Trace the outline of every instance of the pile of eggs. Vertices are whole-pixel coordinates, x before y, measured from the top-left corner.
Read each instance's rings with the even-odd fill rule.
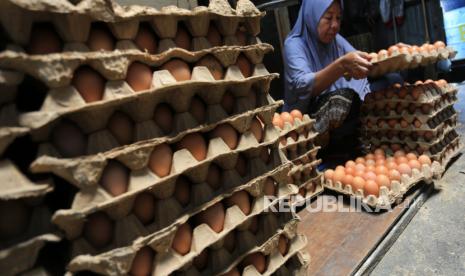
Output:
[[[371,61],[379,61],[401,54],[417,55],[419,54],[424,55],[428,55],[436,52],[443,49],[446,47],[445,43],[441,41],[438,41],[433,44],[426,43],[421,46],[415,46],[417,45],[409,46],[400,46],[394,45],[388,48],[387,50],[383,49],[376,53],[370,53]]]
[[[282,130],[283,128],[284,130],[285,123],[289,123],[292,127],[294,124],[294,120],[297,119],[301,120],[303,119],[303,115],[299,110],[295,109],[290,112],[282,112],[281,114],[277,113],[275,113],[272,121],[273,125],[277,127]]]
[[[383,186],[390,190],[393,181],[401,182],[402,175],[412,176],[412,170],[416,169],[421,171],[423,165],[432,165],[431,159],[425,155],[418,156],[414,153],[406,153],[401,150],[396,151],[393,156],[386,156],[384,150],[380,149],[376,149],[373,153],[368,154],[363,157],[358,157],[355,161],[351,160],[346,162],[344,167],[341,165],[336,167],[335,170],[329,169],[324,172],[324,176],[326,181],[330,180],[334,183],[338,182],[342,183],[343,187],[350,185],[353,191],[363,190],[364,196],[373,195],[378,197],[380,188]]]

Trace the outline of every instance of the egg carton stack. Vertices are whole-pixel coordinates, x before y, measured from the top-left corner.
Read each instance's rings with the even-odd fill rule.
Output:
[[[5,153],[9,146],[16,138],[27,134],[28,128],[18,127],[18,115],[14,102],[16,95],[15,85],[22,80],[21,74],[5,70],[0,70],[0,190],[0,269],[3,275],[15,275],[21,273],[36,272],[46,272],[36,262],[38,256],[45,243],[59,241],[60,237],[53,233],[53,228],[50,222],[51,214],[46,206],[42,202],[45,195],[53,190],[53,186],[47,181],[35,183],[28,179],[8,157]]]
[[[444,169],[450,160],[459,153],[462,146],[459,135],[456,131],[458,124],[458,115],[453,106],[457,99],[457,88],[443,80],[435,81],[428,80],[424,82],[419,81],[414,85],[407,84],[402,87],[397,86],[368,94],[362,108],[364,114],[363,123],[364,142],[375,147],[381,147],[390,152],[402,149],[408,152],[415,152],[420,155],[425,154],[441,164]]]
[[[436,63],[441,60],[450,59],[454,58],[457,53],[455,49],[451,47],[446,47],[443,41],[438,41],[433,44],[425,44],[421,46],[392,46],[387,50],[382,50],[377,53],[370,53],[371,61],[374,65],[373,69],[369,72],[369,77],[377,77],[382,76],[388,73],[404,70],[416,68],[420,66],[425,66]]]
[[[296,205],[302,204],[315,197],[323,191],[322,174],[317,170],[317,166],[322,162],[317,158],[317,154],[320,147],[316,145],[315,140],[318,135],[314,128],[315,120],[311,119],[307,114],[303,115],[298,110],[294,110],[290,113],[284,112],[280,114],[275,113],[273,119],[273,123],[275,127],[280,133],[280,148],[288,160],[292,162],[293,166],[290,175],[293,181],[299,188],[299,193],[300,197],[296,197],[294,203]]]
[[[296,232],[298,219],[292,211],[271,212],[289,197],[299,192],[288,176],[292,165],[279,149],[279,133],[272,124],[273,113],[283,102],[275,102],[268,94],[270,82],[278,75],[269,73],[262,63],[262,57],[273,48],[254,37],[259,33],[261,14],[249,0],[238,1],[235,10],[224,0],[211,1],[209,7],[199,7],[189,10],[171,6],[160,9],[139,6],[123,7],[110,1],[83,0],[79,2],[38,0],[30,1],[9,0],[0,2],[0,19],[9,41],[6,49],[0,53],[0,67],[27,76],[17,86],[23,98],[34,98],[34,106],[19,115],[19,125],[31,128],[31,137],[39,146],[39,155],[30,168],[33,173],[54,173],[79,189],[69,209],[56,211],[52,219],[72,244],[72,259],[67,268],[71,273],[90,271],[105,274],[218,274],[239,270],[246,274],[284,274],[288,272],[305,273],[309,257],[301,252],[307,240]]]

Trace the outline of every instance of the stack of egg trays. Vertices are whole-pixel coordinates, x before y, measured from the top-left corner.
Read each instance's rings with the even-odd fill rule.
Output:
[[[2,24],[11,39],[6,51],[1,53],[0,67],[30,75],[44,83],[50,89],[39,110],[19,115],[19,124],[31,128],[33,137],[40,145],[39,157],[30,168],[35,172],[53,172],[90,194],[77,195],[71,210],[58,211],[52,220],[62,228],[64,220],[82,226],[82,215],[106,207],[121,219],[121,225],[134,227],[134,216],[128,215],[131,201],[135,193],[147,190],[167,189],[162,194],[173,188],[173,178],[185,172],[202,184],[208,164],[215,162],[234,176],[233,168],[240,155],[247,157],[249,161],[248,172],[263,174],[256,177],[247,174],[245,183],[235,189],[247,188],[255,194],[252,215],[259,215],[263,199],[260,188],[263,184],[265,175],[277,181],[279,189],[277,202],[298,191],[288,178],[289,164],[278,148],[278,135],[271,124],[271,116],[281,103],[274,103],[260,96],[268,91],[270,81],[277,76],[268,72],[261,63],[264,54],[273,48],[254,37],[259,31],[259,20],[263,15],[247,0],[239,1],[234,11],[226,1],[212,1],[208,8],[201,7],[188,11],[174,7],[163,8],[159,11],[151,8],[139,7],[123,8],[111,2],[82,1],[75,6],[69,2],[32,1],[27,3],[20,1],[10,0],[2,2],[1,16]],[[154,146],[164,143],[174,143],[189,133],[209,131],[221,123],[231,123],[241,134],[238,148],[231,152],[220,138],[213,139],[209,142],[207,159],[198,163],[186,149],[175,153],[172,171],[169,177],[162,180],[146,169],[147,158]],[[151,89],[136,94],[124,80],[127,68],[131,62],[138,61],[156,67],[175,56],[189,62],[194,62],[209,54],[217,58],[227,69],[223,80],[215,81],[206,67],[194,67],[190,81],[176,82],[169,72],[155,69]],[[48,141],[52,130],[62,120],[72,120],[86,133],[88,138],[86,156],[71,158],[62,158]],[[108,160],[117,160],[139,173],[132,182],[142,185],[115,199],[98,187],[99,176]],[[33,22],[50,21],[65,42],[64,54],[28,55],[24,52]],[[84,64],[93,68],[108,80],[102,101],[86,104],[70,83],[75,69]],[[136,227],[137,231],[124,235],[117,231],[122,236],[115,246],[139,244],[144,240],[155,239],[166,233],[174,233],[180,221],[189,219],[188,213],[180,217],[178,211],[175,215],[142,231],[144,227]],[[105,128],[105,123],[112,111],[123,109],[137,122],[135,144],[125,146],[118,144]],[[104,20],[118,41],[115,52],[89,52],[85,44],[91,23]],[[130,40],[135,36],[141,21],[147,22],[161,39],[158,54],[152,55],[139,51]],[[176,111],[174,133],[164,134],[149,118],[148,113],[159,102],[169,102]],[[240,24],[248,32],[247,45],[211,47],[205,39],[210,21],[214,21],[224,38],[224,45],[234,45],[238,43],[234,33]],[[190,100],[181,100],[198,95],[208,103],[206,124],[200,124],[187,111]],[[177,26],[182,21],[193,37],[193,52],[172,48]],[[239,54],[243,54],[254,64],[254,71],[251,77],[245,78],[234,64]],[[258,143],[248,129],[251,121],[257,115],[264,123],[264,141]],[[234,114],[228,114],[218,105],[226,90],[237,99]],[[191,215],[204,209],[229,193],[215,195],[207,194],[203,200],[200,196],[197,208],[192,210]],[[226,228],[231,229],[230,225],[238,222],[245,215],[234,205],[226,211]],[[78,259],[89,255],[81,255],[71,262],[83,266],[85,270],[101,270],[101,266],[89,267],[100,258],[91,257],[83,262]],[[87,243],[73,240],[74,254],[96,253]],[[265,149],[271,158],[266,164],[260,156]],[[83,229],[63,229],[68,237]],[[174,219],[178,222],[159,230],[154,230]],[[212,232],[207,225],[202,225],[197,232]],[[231,177],[228,185],[237,185],[240,178]],[[177,258],[163,251],[160,258]],[[171,266],[166,264],[158,269],[172,270]],[[164,202],[169,206],[174,203],[172,198]],[[111,249],[106,248],[102,251],[111,255]],[[199,184],[199,189],[209,189],[205,185]],[[292,215],[292,212],[277,215]],[[259,97],[251,96],[253,92]]]
[[[285,122],[284,127],[280,129],[276,127],[280,132],[280,146],[281,150],[285,155],[288,160],[292,162],[293,166],[290,175],[294,184],[298,185],[299,189],[299,195],[294,199],[295,205],[300,204],[308,201],[315,197],[323,191],[322,174],[318,172],[317,167],[322,161],[317,159],[317,154],[320,147],[315,145],[315,140],[319,134],[314,129],[314,125],[315,121],[305,114],[302,119],[295,118],[292,126],[289,122]]]
[[[365,195],[363,189],[353,190],[351,185],[343,185],[340,181],[334,182],[332,180],[324,179],[324,184],[325,188],[359,199],[365,204],[369,206],[380,210],[390,208],[395,204],[399,204],[403,199],[405,194],[414,186],[420,182],[423,181],[428,184],[434,185],[433,179],[440,177],[443,171],[443,167],[437,162],[435,161],[430,165],[423,164],[420,170],[416,169],[412,169],[412,175],[403,174],[400,181],[391,181],[391,190],[384,186],[381,186],[379,192],[379,196],[377,197],[373,195]]]
[[[372,61],[374,65],[373,69],[370,71],[369,76],[374,78],[382,76],[388,73],[411,69],[436,63],[437,61],[446,59],[450,59],[454,58],[457,52],[454,48],[450,47],[446,47],[440,50],[436,50],[429,52],[421,52],[413,54],[396,52],[389,56],[383,56],[377,60]]]
[[[0,269],[3,275],[15,275],[19,273],[25,273],[36,266],[36,260],[42,247],[48,242],[57,242],[61,239],[54,232],[50,222],[51,214],[42,201],[45,195],[54,189],[49,180],[42,183],[33,183],[17,168],[15,164],[4,155],[6,149],[17,137],[28,134],[29,129],[18,126],[18,116],[14,102],[16,94],[15,86],[21,79],[21,74],[5,70],[0,70],[0,189],[0,203],[2,212],[10,212],[19,217],[12,217],[10,223],[24,224],[24,229],[20,229],[21,233],[2,233],[8,236],[0,237]],[[21,226],[2,225],[3,229],[14,229]],[[8,216],[3,213],[0,216]]]
[[[419,154],[425,154],[441,164],[445,168],[450,160],[459,153],[462,146],[459,136],[456,131],[458,124],[458,115],[453,106],[457,99],[457,88],[449,84],[443,87],[439,87],[433,83],[423,84],[425,92],[416,100],[409,94],[402,100],[394,93],[393,97],[375,100],[372,95],[365,99],[362,109],[362,139],[365,144],[383,148],[388,152],[402,149],[408,152],[415,152]],[[406,126],[400,126],[400,120],[404,120],[409,124]],[[422,106],[429,106],[427,114],[422,111]],[[389,121],[397,120],[396,124],[389,125]],[[416,110],[407,110],[414,106]],[[415,122],[421,125],[414,126]],[[406,89],[410,92],[412,87]]]

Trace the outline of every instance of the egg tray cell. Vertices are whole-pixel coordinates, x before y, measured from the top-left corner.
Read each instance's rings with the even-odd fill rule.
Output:
[[[457,156],[462,153],[463,145],[461,141],[460,142],[460,137],[458,137],[442,150],[444,151],[430,157],[434,160],[437,160],[444,167],[444,173],[446,169],[451,160],[453,159]]]
[[[271,275],[276,276],[286,276],[290,275],[299,276],[307,276],[308,272],[307,274],[308,267],[311,261],[311,258],[309,254],[304,250],[298,252],[292,257],[282,266],[274,273]]]
[[[391,72],[401,71],[402,70],[415,68],[419,66],[424,66],[435,63],[440,60],[449,59],[454,58],[457,52],[451,47],[447,47],[440,50],[427,53],[420,53],[412,55],[410,54],[400,54],[393,56],[388,57],[382,60],[373,61],[374,66],[375,65],[368,75],[373,78],[381,76]]]
[[[429,118],[434,117],[442,112],[446,109],[450,109],[457,101],[457,97],[453,96],[455,97],[451,98],[437,102],[438,103],[425,112],[423,112],[422,107],[417,107],[413,110],[409,110],[412,108],[409,106],[403,108],[401,112],[397,112],[400,110],[390,110],[382,109],[367,111],[362,111],[362,117],[367,118],[371,120],[375,120],[377,118],[381,118],[386,120],[391,119],[403,118],[409,122],[413,122],[416,118],[423,123],[429,119]]]
[[[320,172],[318,175],[308,180],[302,184],[299,185],[299,194],[293,199],[292,204],[293,208],[298,208],[296,207],[304,206],[308,203],[314,198],[321,194],[324,190],[323,180],[323,176]]]
[[[23,273],[33,268],[36,263],[38,255],[43,247],[48,243],[54,242],[58,242],[62,239],[60,237],[54,234],[41,234],[43,235],[36,236],[28,240],[15,245],[9,248],[4,250],[0,250],[0,271],[2,271],[2,275],[9,276],[17,275],[19,274],[23,275]]]
[[[275,232],[278,227],[289,221],[293,214],[286,212],[280,213],[266,212],[266,208],[270,208],[277,205],[290,195],[283,195],[283,197],[272,202],[265,202],[264,197],[258,198],[255,207],[249,215],[244,215],[237,205],[226,209],[225,221],[223,230],[219,233],[215,232],[206,224],[201,224],[193,228],[193,235],[190,250],[187,254],[183,256],[174,251],[171,247],[172,242],[179,226],[178,224],[164,230],[136,240],[129,246],[117,248],[97,255],[92,254],[93,250],[82,243],[74,245],[74,254],[76,257],[68,264],[68,269],[73,272],[84,270],[92,270],[100,273],[109,274],[125,274],[129,269],[133,259],[138,250],[145,246],[149,246],[154,250],[156,255],[155,260],[156,264],[154,268],[156,275],[166,275],[184,266],[190,262],[206,248],[209,247],[216,249],[223,247],[224,240],[232,231],[244,231],[248,230],[253,221],[257,218],[259,225],[255,240],[264,240]],[[295,193],[297,188],[290,184],[289,188]],[[189,222],[186,216],[181,223]]]
[[[420,170],[413,168],[411,177],[407,174],[402,174],[401,181],[391,181],[391,190],[384,186],[379,187],[379,196],[377,197],[373,195],[364,195],[363,189],[360,189],[354,192],[351,185],[344,186],[341,182],[338,181],[334,183],[332,180],[324,179],[324,184],[325,188],[350,196],[355,197],[368,206],[378,209],[384,209],[391,208],[392,205],[402,202],[404,195],[415,185],[423,181],[429,184],[433,184],[433,179],[436,178],[442,174],[443,170],[442,166],[438,162],[434,161],[431,166],[423,164]]]
[[[226,246],[224,242],[222,247],[216,248],[210,247],[208,251],[207,250],[212,265],[199,270],[194,264],[188,263],[174,273],[174,275],[218,275],[219,272],[227,268],[229,268],[232,263],[236,263],[237,259],[242,259],[252,252],[261,252],[266,253],[263,255],[270,255],[269,252],[273,252],[277,249],[280,236],[283,235],[288,241],[288,246],[298,238],[297,233],[297,224],[299,219],[291,213],[285,212],[277,214],[286,218],[287,221],[278,225],[278,221],[269,220],[268,225],[264,223],[261,224],[266,232],[264,235],[254,235],[250,228],[244,232],[239,230],[231,233],[236,234],[235,245],[232,250]],[[289,253],[288,251],[285,255],[286,257]]]
[[[288,123],[290,122],[285,122],[283,127],[282,129],[276,126],[275,127],[280,133],[281,138],[282,137],[287,137],[290,133],[294,131],[298,133],[299,134],[305,132],[309,132],[313,131],[313,127],[315,122],[315,120],[310,118],[308,114],[304,114],[302,118],[303,119],[295,118],[293,124]]]
[[[137,175],[145,181],[154,184],[162,180],[148,169],[148,163],[151,153],[155,147],[164,144],[174,147],[178,141],[187,135],[187,131],[173,138],[158,138],[118,148],[98,154],[74,158],[61,158],[56,152],[53,147],[42,144],[39,148],[39,156],[31,165],[31,171],[35,173],[40,173],[51,172],[63,178],[80,188],[88,188],[96,185],[100,179],[103,170],[109,160],[115,160],[120,162],[132,171],[137,171]],[[249,113],[235,118],[227,122],[235,129],[238,134],[238,142],[237,147],[233,150],[219,137],[213,138],[206,141],[206,159],[199,161],[186,149],[173,150],[172,166],[170,171],[170,175],[181,173],[188,168],[209,162],[214,158],[223,158],[229,154],[238,153],[247,149],[255,149],[258,151],[261,146],[273,144],[278,141],[278,133],[270,122],[277,105],[272,105],[264,108],[259,114],[260,119],[264,124],[262,129],[263,133],[262,141],[258,142],[250,129],[252,122],[255,117],[255,113]],[[213,129],[214,125],[196,132],[195,133],[202,135]]]
[[[456,115],[442,123],[433,130],[426,132],[430,133],[431,138],[425,139],[425,132],[419,131],[420,132],[402,131],[367,131],[362,134],[361,140],[378,145],[385,143],[401,143],[409,145],[410,148],[414,148],[416,145],[420,145],[421,147],[425,148],[429,147],[434,144],[445,139],[445,135],[451,131],[452,129],[456,129],[459,125],[457,122],[459,116]]]
[[[145,54],[138,51],[120,52],[122,51],[104,52],[98,52],[90,56],[83,55],[82,53],[74,52],[62,55],[58,54],[31,56],[10,51],[0,52],[0,67],[17,72],[27,74],[37,79],[42,82],[48,87],[52,89],[60,88],[70,86],[75,72],[81,66],[87,65],[100,74],[106,80],[110,81],[125,80],[128,69],[132,63],[137,62],[142,63],[152,68],[156,72],[162,69],[157,69],[168,61],[175,58],[181,59],[192,66],[198,61],[206,56],[212,56],[224,67],[228,67],[235,64],[238,56],[242,54],[253,64],[260,64],[265,54],[273,50],[272,46],[268,44],[258,44],[246,48],[238,47],[224,47],[209,49],[204,51],[193,53],[182,51],[172,51],[168,54],[154,55]]]
[[[448,84],[444,87],[440,87],[434,83],[429,83],[420,85],[423,91],[417,99],[413,98],[412,91],[417,86],[413,85],[406,85],[401,88],[407,88],[407,93],[403,99],[399,95],[399,89],[390,88],[392,93],[392,98],[388,98],[386,90],[377,91],[369,93],[366,95],[363,103],[363,107],[370,109],[379,109],[379,104],[390,104],[392,103],[408,105],[411,104],[419,105],[424,104],[432,104],[437,102],[444,98],[456,96],[458,92],[457,88],[453,84]]]
[[[236,10],[232,9],[227,0],[220,0],[210,1],[209,8],[200,6],[192,10],[188,10],[174,6],[164,7],[158,10],[152,7],[134,5],[130,6],[121,6],[114,1],[105,1],[83,0],[77,6],[68,1],[58,1],[36,0],[32,1],[9,0],[0,2],[0,18],[3,27],[12,41],[23,46],[28,43],[32,27],[35,22],[51,22],[64,42],[83,42],[87,40],[92,23],[98,21],[107,22],[107,25],[117,40],[132,39],[136,36],[140,22],[147,22],[160,39],[172,38],[176,35],[178,23],[182,22],[187,28],[191,35],[195,37],[202,37],[206,36],[211,21],[215,22],[219,32],[224,36],[234,36],[239,25],[244,26],[248,34],[255,36],[260,32],[260,20],[264,15],[248,0],[237,1]]]
[[[443,151],[444,148],[455,140],[459,137],[455,129],[452,128],[444,134],[444,138],[435,143],[431,143],[427,145],[422,144],[418,143],[408,143],[408,144],[404,142],[395,144],[401,146],[402,149],[408,152],[415,152],[419,154],[425,154],[429,156],[433,156]],[[388,147],[394,143],[388,142],[377,144],[374,143],[377,141],[364,141],[371,144],[376,147],[382,147],[385,145]]]
[[[280,146],[282,151],[286,156],[290,160],[297,163],[302,162],[309,161],[305,156],[310,157],[311,161],[315,158],[317,153],[320,148],[315,146],[314,141],[317,135],[316,133],[308,133],[308,136],[305,136],[305,133],[301,133],[298,137],[297,141],[295,141],[289,137],[288,138],[286,146],[282,147],[281,141]]]
[[[281,104],[281,102],[276,102],[268,95],[263,86],[252,86],[249,91],[241,91],[231,90],[229,86],[216,89],[198,89],[166,91],[152,95],[147,94],[139,98],[134,98],[129,101],[101,106],[99,110],[83,110],[59,117],[40,128],[32,130],[31,135],[32,139],[37,142],[50,141],[55,128],[62,122],[71,123],[80,129],[87,138],[89,154],[97,152],[124,146],[113,134],[109,126],[113,116],[124,116],[132,123],[134,131],[130,144],[156,138],[167,137],[174,137],[186,131],[193,132],[232,120],[238,117],[249,115],[253,113],[257,114],[272,106]],[[171,131],[165,132],[163,128],[156,123],[155,118],[158,107],[167,108],[171,111],[172,117]],[[198,121],[194,116],[191,109],[194,101],[205,103],[205,121]],[[226,94],[233,98],[232,106],[233,110],[228,113],[221,102]],[[99,147],[94,145],[95,141],[99,142],[102,136],[109,142]]]
[[[301,165],[294,165],[289,174],[292,178],[292,182],[299,187],[311,180],[315,178],[320,174],[317,170],[317,166],[322,163],[321,159],[316,159],[318,160],[314,160],[309,163]]]
[[[263,168],[257,169],[264,176],[253,176],[249,173],[251,180],[243,180],[235,170],[230,170],[224,175],[233,179],[228,179],[224,186],[215,191],[206,183],[208,168],[200,170],[201,176],[195,175],[203,181],[193,184],[190,204],[184,206],[173,196],[176,183],[175,179],[158,187],[150,187],[144,190],[137,190],[115,200],[107,200],[101,202],[83,197],[88,196],[83,192],[77,195],[71,209],[57,211],[52,218],[53,223],[57,225],[65,232],[68,239],[76,241],[82,234],[82,230],[89,215],[99,212],[105,212],[115,223],[116,247],[126,245],[140,234],[144,236],[160,231],[175,224],[180,226],[180,221],[185,221],[187,217],[191,217],[238,191],[245,190],[254,198],[263,196],[266,181],[269,177],[279,184],[276,188],[280,197],[293,191],[288,186],[289,181],[287,177],[291,164],[284,164],[270,170]],[[145,192],[152,195],[156,201],[154,220],[145,225],[133,212],[137,196]],[[133,235],[118,231],[118,229],[126,229],[128,223],[135,224]],[[265,166],[262,162],[255,160],[254,165]],[[191,171],[186,174],[187,177],[197,172]],[[89,197],[95,196],[97,200],[102,199],[95,195]],[[166,210],[171,210],[167,214]]]
[[[303,235],[299,235],[297,234],[292,240],[289,248],[289,252],[284,256],[280,253],[277,247],[277,240],[269,244],[264,244],[264,247],[253,250],[248,253],[250,254],[260,252],[265,255],[268,260],[266,270],[262,273],[258,272],[254,265],[249,265],[243,269],[242,275],[271,275],[275,272],[281,267],[291,258],[300,251],[303,250],[307,243],[307,238]],[[237,266],[246,256],[241,257],[243,258],[237,259],[230,267],[215,275],[220,275],[227,272]]]
[[[413,115],[401,117],[397,117],[396,119],[390,118],[398,121],[393,129],[388,122],[390,119],[382,117],[380,118],[372,117],[374,118],[365,117],[361,119],[363,128],[368,130],[375,131],[389,130],[396,131],[433,131],[448,119],[452,118],[457,115],[457,113],[452,105],[448,105],[436,113],[432,116],[424,115]],[[406,127],[402,127],[400,123],[402,119],[407,121],[409,125]],[[369,127],[368,121],[376,121],[376,126]],[[416,127],[413,122],[417,120],[421,122],[420,127]],[[381,127],[379,127],[378,120],[385,120]]]

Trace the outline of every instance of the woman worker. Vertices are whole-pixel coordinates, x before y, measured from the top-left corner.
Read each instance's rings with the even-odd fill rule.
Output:
[[[357,138],[354,132],[358,123],[358,114],[361,98],[370,91],[369,83],[366,77],[373,65],[369,62],[369,54],[357,51],[338,33],[340,29],[343,4],[342,0],[303,0],[296,23],[285,41],[284,49],[285,73],[285,94],[283,111],[289,111],[295,109],[307,114],[316,119],[315,129],[321,133],[328,133],[331,129],[331,137],[336,137],[342,140],[345,148],[349,147],[346,137],[351,135],[354,142]],[[340,134],[333,133],[338,130]]]

